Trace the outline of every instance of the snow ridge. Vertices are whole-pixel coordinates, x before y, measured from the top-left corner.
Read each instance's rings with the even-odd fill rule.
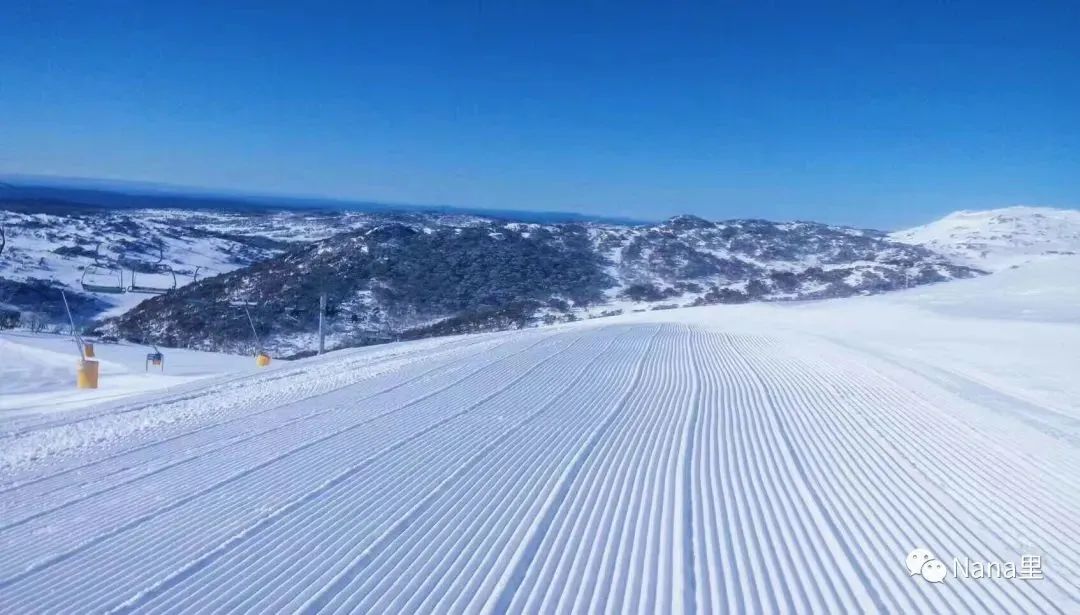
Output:
[[[894,233],[889,237],[894,241],[924,246],[950,257],[955,263],[991,271],[998,271],[1049,258],[1080,254],[1080,210],[1024,206],[1015,206],[981,211],[958,211],[930,224]]]

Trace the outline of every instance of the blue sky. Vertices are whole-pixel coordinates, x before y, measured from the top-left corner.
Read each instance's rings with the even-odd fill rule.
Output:
[[[706,7],[686,3],[574,2],[348,3],[92,2],[26,2],[5,7],[0,45],[0,172],[136,180],[209,188],[424,204],[580,212],[654,219],[687,212],[709,217],[798,218],[889,228],[921,223],[956,209],[1027,203],[1077,207],[1080,196],[1080,2],[715,2]]]

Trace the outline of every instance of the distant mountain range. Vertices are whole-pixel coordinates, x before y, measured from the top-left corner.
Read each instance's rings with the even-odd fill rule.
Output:
[[[0,176],[0,207],[11,210],[19,209],[32,212],[53,210],[136,209],[179,209],[253,214],[286,210],[316,212],[354,212],[387,214],[410,213],[480,216],[495,219],[544,223],[573,222],[604,222],[616,224],[638,224],[642,221],[624,217],[589,215],[572,212],[507,210],[490,208],[476,208],[447,205],[425,205],[311,197],[283,196],[222,192],[148,183],[76,179],[53,179],[28,176]]]
[[[520,327],[636,311],[706,304],[819,299],[881,292],[978,275],[1024,258],[1075,251],[1077,233],[1073,211],[1031,208],[957,213],[929,226],[893,234],[814,223],[753,220],[708,221],[694,216],[678,216],[661,223],[636,225],[595,222],[542,223],[454,213],[255,208],[153,208],[115,207],[65,198],[44,202],[9,193],[0,200],[0,220],[7,232],[7,246],[0,260],[0,309],[58,322],[65,317],[58,290],[65,289],[77,319],[86,324],[96,319],[101,334],[172,346],[250,353],[257,344],[280,356],[301,355],[314,349],[320,294],[328,295],[329,346],[351,346],[403,338]]]

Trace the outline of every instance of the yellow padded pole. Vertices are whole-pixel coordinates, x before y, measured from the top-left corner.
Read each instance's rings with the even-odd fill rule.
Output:
[[[99,374],[99,364],[97,360],[90,360],[82,359],[77,366],[77,388],[82,389],[94,389],[98,388]]]

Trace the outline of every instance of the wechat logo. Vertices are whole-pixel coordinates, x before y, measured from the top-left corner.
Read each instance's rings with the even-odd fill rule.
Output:
[[[945,565],[931,554],[927,549],[921,548],[915,548],[906,556],[905,563],[911,577],[917,575],[932,583],[939,583],[943,581],[947,574],[947,569]]]

